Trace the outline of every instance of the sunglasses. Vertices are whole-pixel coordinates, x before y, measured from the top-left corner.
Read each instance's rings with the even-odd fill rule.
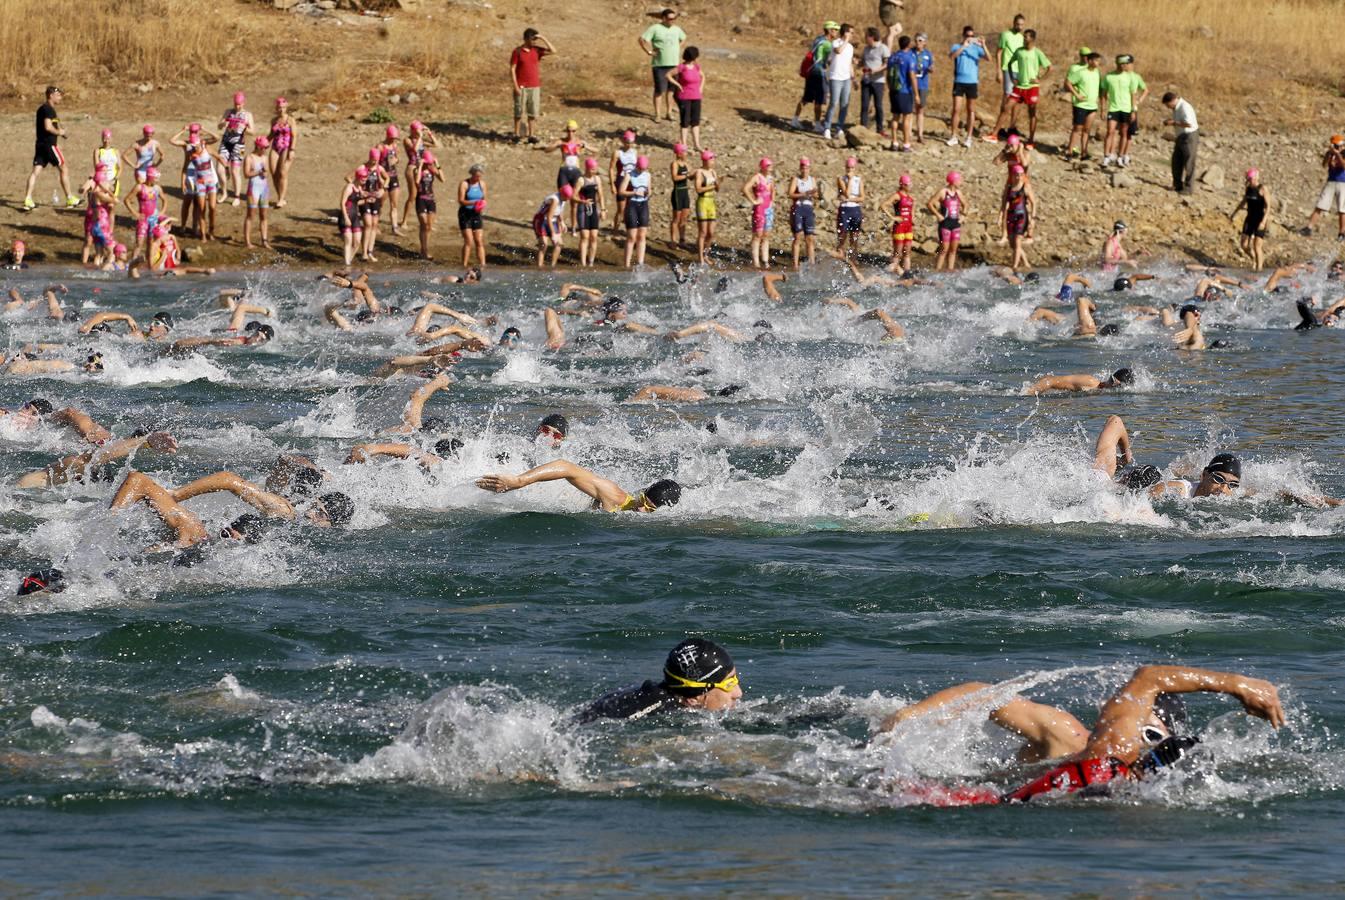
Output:
[[[673,682],[673,687],[684,688],[694,688],[715,689],[730,692],[741,683],[736,672],[721,681],[713,682],[704,682],[687,679],[669,672],[665,669],[664,676]]]
[[[544,425],[539,427],[538,431],[539,435],[545,436],[557,441],[564,440],[565,435],[555,428],[551,426]]]
[[[1233,480],[1221,472],[1209,472],[1209,479],[1216,484],[1232,488],[1236,488],[1240,486],[1240,479]]]

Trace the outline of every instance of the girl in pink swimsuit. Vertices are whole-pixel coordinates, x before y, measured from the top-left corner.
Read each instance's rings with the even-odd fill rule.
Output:
[[[276,114],[271,123],[269,137],[271,144],[268,161],[277,199],[274,205],[278,208],[285,207],[289,181],[289,172],[294,157],[297,134],[295,122],[288,112],[288,102],[283,96],[276,99]]]
[[[956,269],[956,256],[961,235],[960,231],[961,217],[967,213],[967,204],[959,188],[962,178],[960,172],[952,171],[946,176],[947,186],[935,194],[927,205],[927,209],[939,218],[939,247],[936,259],[936,271],[945,269],[952,271]]]
[[[773,169],[773,161],[768,158],[762,158],[759,164],[760,171],[743,186],[743,195],[752,205],[752,227],[751,252],[754,266],[759,269],[769,268],[770,257],[769,244],[769,233],[773,225],[774,212],[773,205],[774,192]]]

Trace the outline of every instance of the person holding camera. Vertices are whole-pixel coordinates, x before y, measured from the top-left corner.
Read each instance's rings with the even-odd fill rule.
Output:
[[[1330,137],[1330,145],[1323,155],[1322,164],[1327,170],[1327,182],[1303,231],[1304,235],[1312,235],[1319,217],[1323,212],[1335,212],[1338,216],[1338,241],[1345,241],[1345,136],[1337,134]]]

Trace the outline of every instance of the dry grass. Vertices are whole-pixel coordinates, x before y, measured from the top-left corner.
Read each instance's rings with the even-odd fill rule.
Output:
[[[952,4],[926,0],[909,0],[900,18],[907,33],[927,31],[935,48],[952,43],[964,24],[974,24],[992,46],[995,35],[1009,24],[1012,13],[1020,10],[1039,33],[1039,44],[1059,67],[1073,62],[1073,50],[1085,44],[1109,56],[1126,51],[1135,55],[1138,69],[1154,89],[1176,84],[1190,97],[1242,105],[1265,97],[1263,87],[1287,91],[1290,102],[1303,103],[1309,91],[1325,91],[1339,98],[1345,91],[1338,40],[1325,39],[1340,16],[1340,0],[1136,0],[1115,6],[1072,0],[1024,0],[1010,5],[996,0],[961,0]],[[824,18],[844,19],[860,27],[878,23],[878,0],[737,0],[705,6],[707,11],[729,7],[735,17],[745,10],[754,14],[751,25],[793,30],[803,25],[812,33]]]
[[[236,18],[216,0],[3,0],[0,18],[0,82],[10,94],[31,93],[36,83],[88,85],[113,79],[121,83],[192,83],[238,73],[241,63],[260,63],[275,35],[259,26],[253,16]]]

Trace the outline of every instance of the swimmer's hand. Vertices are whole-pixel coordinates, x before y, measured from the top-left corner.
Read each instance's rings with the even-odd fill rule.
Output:
[[[518,489],[523,486],[519,477],[502,474],[490,474],[478,478],[475,483],[478,488],[495,493],[503,493]]]
[[[1248,714],[1265,719],[1276,729],[1285,726],[1285,715],[1278,696],[1277,688],[1269,682],[1253,678],[1245,678],[1239,686],[1237,696]]]
[[[178,443],[172,435],[166,432],[159,431],[148,434],[145,439],[145,445],[151,449],[159,452],[170,453],[176,453],[179,447]]]

